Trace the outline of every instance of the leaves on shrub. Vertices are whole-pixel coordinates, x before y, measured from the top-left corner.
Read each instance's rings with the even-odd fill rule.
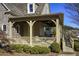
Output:
[[[50,52],[50,49],[46,47],[36,46],[32,47],[27,45],[15,44],[17,45],[10,45],[11,50],[14,50],[19,53],[23,52],[27,53],[36,54],[46,54]]]
[[[55,42],[53,42],[50,46],[51,51],[54,52],[59,53],[61,49],[60,48],[59,44]]]
[[[74,40],[74,49],[75,51],[79,51],[79,40]]]

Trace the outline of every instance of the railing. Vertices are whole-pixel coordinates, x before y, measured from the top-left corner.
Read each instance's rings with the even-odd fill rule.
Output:
[[[73,50],[74,48],[74,38],[71,37],[71,42]]]
[[[43,44],[41,43],[46,44],[50,44],[57,39],[54,37],[41,37],[35,36],[37,37],[33,37],[33,43],[39,44]]]
[[[25,37],[27,36],[19,38],[26,41],[29,43],[30,41],[30,37]]]
[[[35,44],[45,44],[43,45],[47,44],[47,45],[52,43],[52,42],[56,40],[56,38],[54,37],[40,37],[36,36],[32,38],[32,43]],[[27,37],[26,36],[22,37],[14,37],[11,41],[11,42],[16,43],[17,43],[30,44],[30,37],[28,35]]]
[[[29,44],[30,42],[30,38],[25,36],[23,37],[14,37],[11,39],[12,38],[9,39],[11,43],[19,44],[23,44],[21,43],[25,44]]]
[[[69,32],[65,32],[67,33],[64,33],[64,41],[66,46],[69,47],[74,48],[74,41]]]

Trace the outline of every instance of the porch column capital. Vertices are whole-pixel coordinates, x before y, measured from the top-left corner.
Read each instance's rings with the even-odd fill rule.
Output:
[[[36,21],[26,21],[30,26],[30,22],[33,27],[33,25]]]
[[[56,26],[56,21],[52,20],[51,21],[55,23]]]

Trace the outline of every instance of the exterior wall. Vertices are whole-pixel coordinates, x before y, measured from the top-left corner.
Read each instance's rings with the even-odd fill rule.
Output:
[[[13,37],[22,37],[23,36],[24,37],[29,36],[29,25],[25,22],[18,22],[16,25],[16,21],[15,24],[13,26],[13,30],[12,34],[13,32]],[[20,33],[17,33],[16,26],[18,24],[19,24],[20,28]]]
[[[12,37],[16,38],[20,37],[19,33],[17,33],[17,29],[16,31],[14,24],[13,26],[12,30],[13,28],[12,33]]]
[[[18,16],[25,16],[27,13],[27,4],[25,3],[5,3],[8,8],[15,14]]]
[[[44,34],[43,27],[43,23],[39,22],[36,22],[33,26],[33,34],[34,32],[33,36],[43,36]],[[40,33],[40,31],[41,31],[41,32]]]
[[[49,5],[48,3],[45,3],[44,8],[42,12],[42,14],[50,14]]]
[[[0,3],[0,30],[4,31],[2,29],[3,24],[4,25],[6,25],[6,32],[4,33],[8,34],[9,31],[7,30],[9,29],[8,26],[8,16],[10,16],[4,13],[7,11]]]
[[[35,11],[38,7],[35,3]]]
[[[30,29],[28,24],[26,24],[28,23],[24,24],[23,28],[24,26],[24,36],[29,36],[30,34],[29,35],[30,32],[29,31]]]
[[[44,29],[45,23],[41,22],[42,21],[37,21],[33,26],[33,36],[45,37],[45,34]],[[48,30],[52,32],[51,33],[52,35],[54,30],[55,31],[56,28],[53,24],[54,24],[51,20],[52,24],[52,26],[49,27],[52,29]],[[55,34],[56,33],[54,33],[54,34]]]

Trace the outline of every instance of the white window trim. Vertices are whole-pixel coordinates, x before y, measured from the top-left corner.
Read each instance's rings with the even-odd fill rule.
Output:
[[[27,6],[27,13],[30,14],[35,13],[35,3],[28,3]],[[30,12],[29,6],[31,5],[29,4],[33,4],[33,12]]]
[[[6,24],[2,24],[2,32],[3,30],[3,25],[4,25]]]
[[[1,27],[1,28],[3,32],[3,25],[4,25],[3,23]]]

